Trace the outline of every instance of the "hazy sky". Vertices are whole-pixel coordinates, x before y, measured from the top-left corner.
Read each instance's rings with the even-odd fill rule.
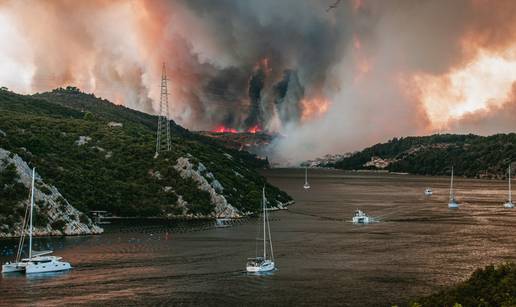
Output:
[[[326,10],[335,0],[278,0],[100,1],[19,1],[0,0],[0,84],[21,93],[32,93],[70,84],[129,107],[153,113],[157,107],[161,63],[166,62],[171,94],[172,118],[188,128],[208,130],[222,127],[243,130],[258,128],[278,132],[284,135],[276,146],[276,155],[293,161],[329,153],[350,151],[397,136],[427,134],[441,130],[487,134],[512,131],[516,128],[516,90],[513,86],[516,76],[516,1],[459,0],[405,1],[341,1],[335,9]]]

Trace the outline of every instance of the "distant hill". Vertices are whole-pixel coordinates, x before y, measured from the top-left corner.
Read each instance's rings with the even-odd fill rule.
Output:
[[[394,172],[404,172],[423,175],[449,175],[452,164],[457,176],[463,176],[481,178],[505,178],[508,165],[512,161],[516,161],[516,134],[510,134],[500,134],[489,136],[443,134],[419,137],[395,138],[385,143],[377,144],[326,166],[349,170],[372,169],[382,169]]]
[[[258,174],[257,169],[268,167],[268,163],[247,152],[234,150],[223,147],[216,140],[193,133],[171,122],[172,150],[153,160],[157,117],[113,104],[70,87],[36,95],[21,95],[0,89],[0,148],[18,155],[31,166],[36,166],[41,177],[48,183],[56,187],[71,205],[83,212],[94,210],[106,210],[117,216],[209,217],[222,216],[234,217],[256,212],[260,207],[261,189],[265,185],[270,207],[286,205],[291,199],[287,194],[270,185]],[[0,207],[8,205],[0,200]]]

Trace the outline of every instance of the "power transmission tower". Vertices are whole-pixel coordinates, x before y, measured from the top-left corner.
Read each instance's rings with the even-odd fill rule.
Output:
[[[171,147],[170,126],[168,117],[169,115],[168,96],[167,81],[165,63],[163,63],[162,72],[161,82],[160,101],[160,105],[158,119],[158,125],[156,141],[156,149],[155,158],[157,158],[160,152],[166,151],[170,151]]]

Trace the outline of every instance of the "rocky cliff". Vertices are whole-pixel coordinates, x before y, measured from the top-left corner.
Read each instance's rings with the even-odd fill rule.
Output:
[[[93,224],[89,217],[72,206],[61,194],[55,186],[46,183],[36,172],[35,183],[35,191],[34,196],[35,202],[33,218],[35,226],[33,230],[34,235],[38,236],[53,235],[73,235],[96,234],[102,233],[103,229]],[[19,156],[1,148],[0,149],[0,173],[6,173],[14,170],[11,183],[3,181],[3,185],[0,189],[4,192],[17,186],[19,187],[18,194],[22,191],[21,195],[14,196],[16,201],[8,203],[7,198],[0,201],[0,205],[3,212],[10,212],[10,214],[0,216],[0,237],[11,237],[20,236],[23,218],[28,204],[28,199],[32,178],[32,170],[24,160]]]

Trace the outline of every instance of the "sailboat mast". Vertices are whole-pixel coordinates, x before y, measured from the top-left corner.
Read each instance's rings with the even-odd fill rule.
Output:
[[[452,165],[451,176],[450,192],[450,200],[453,199],[453,183],[454,169]]]
[[[305,186],[307,183],[307,167],[305,167]]]
[[[33,216],[34,196],[34,192],[35,172],[35,168],[33,168],[32,179],[31,197],[30,212],[30,216],[29,235],[29,259],[32,258],[32,247],[33,221]]]
[[[263,186],[262,195],[263,214],[263,245],[264,255],[264,259],[266,259],[266,215],[265,196],[265,189]]]
[[[511,165],[509,165],[508,174],[508,178],[509,194],[509,203],[512,203],[512,199],[511,184]]]

